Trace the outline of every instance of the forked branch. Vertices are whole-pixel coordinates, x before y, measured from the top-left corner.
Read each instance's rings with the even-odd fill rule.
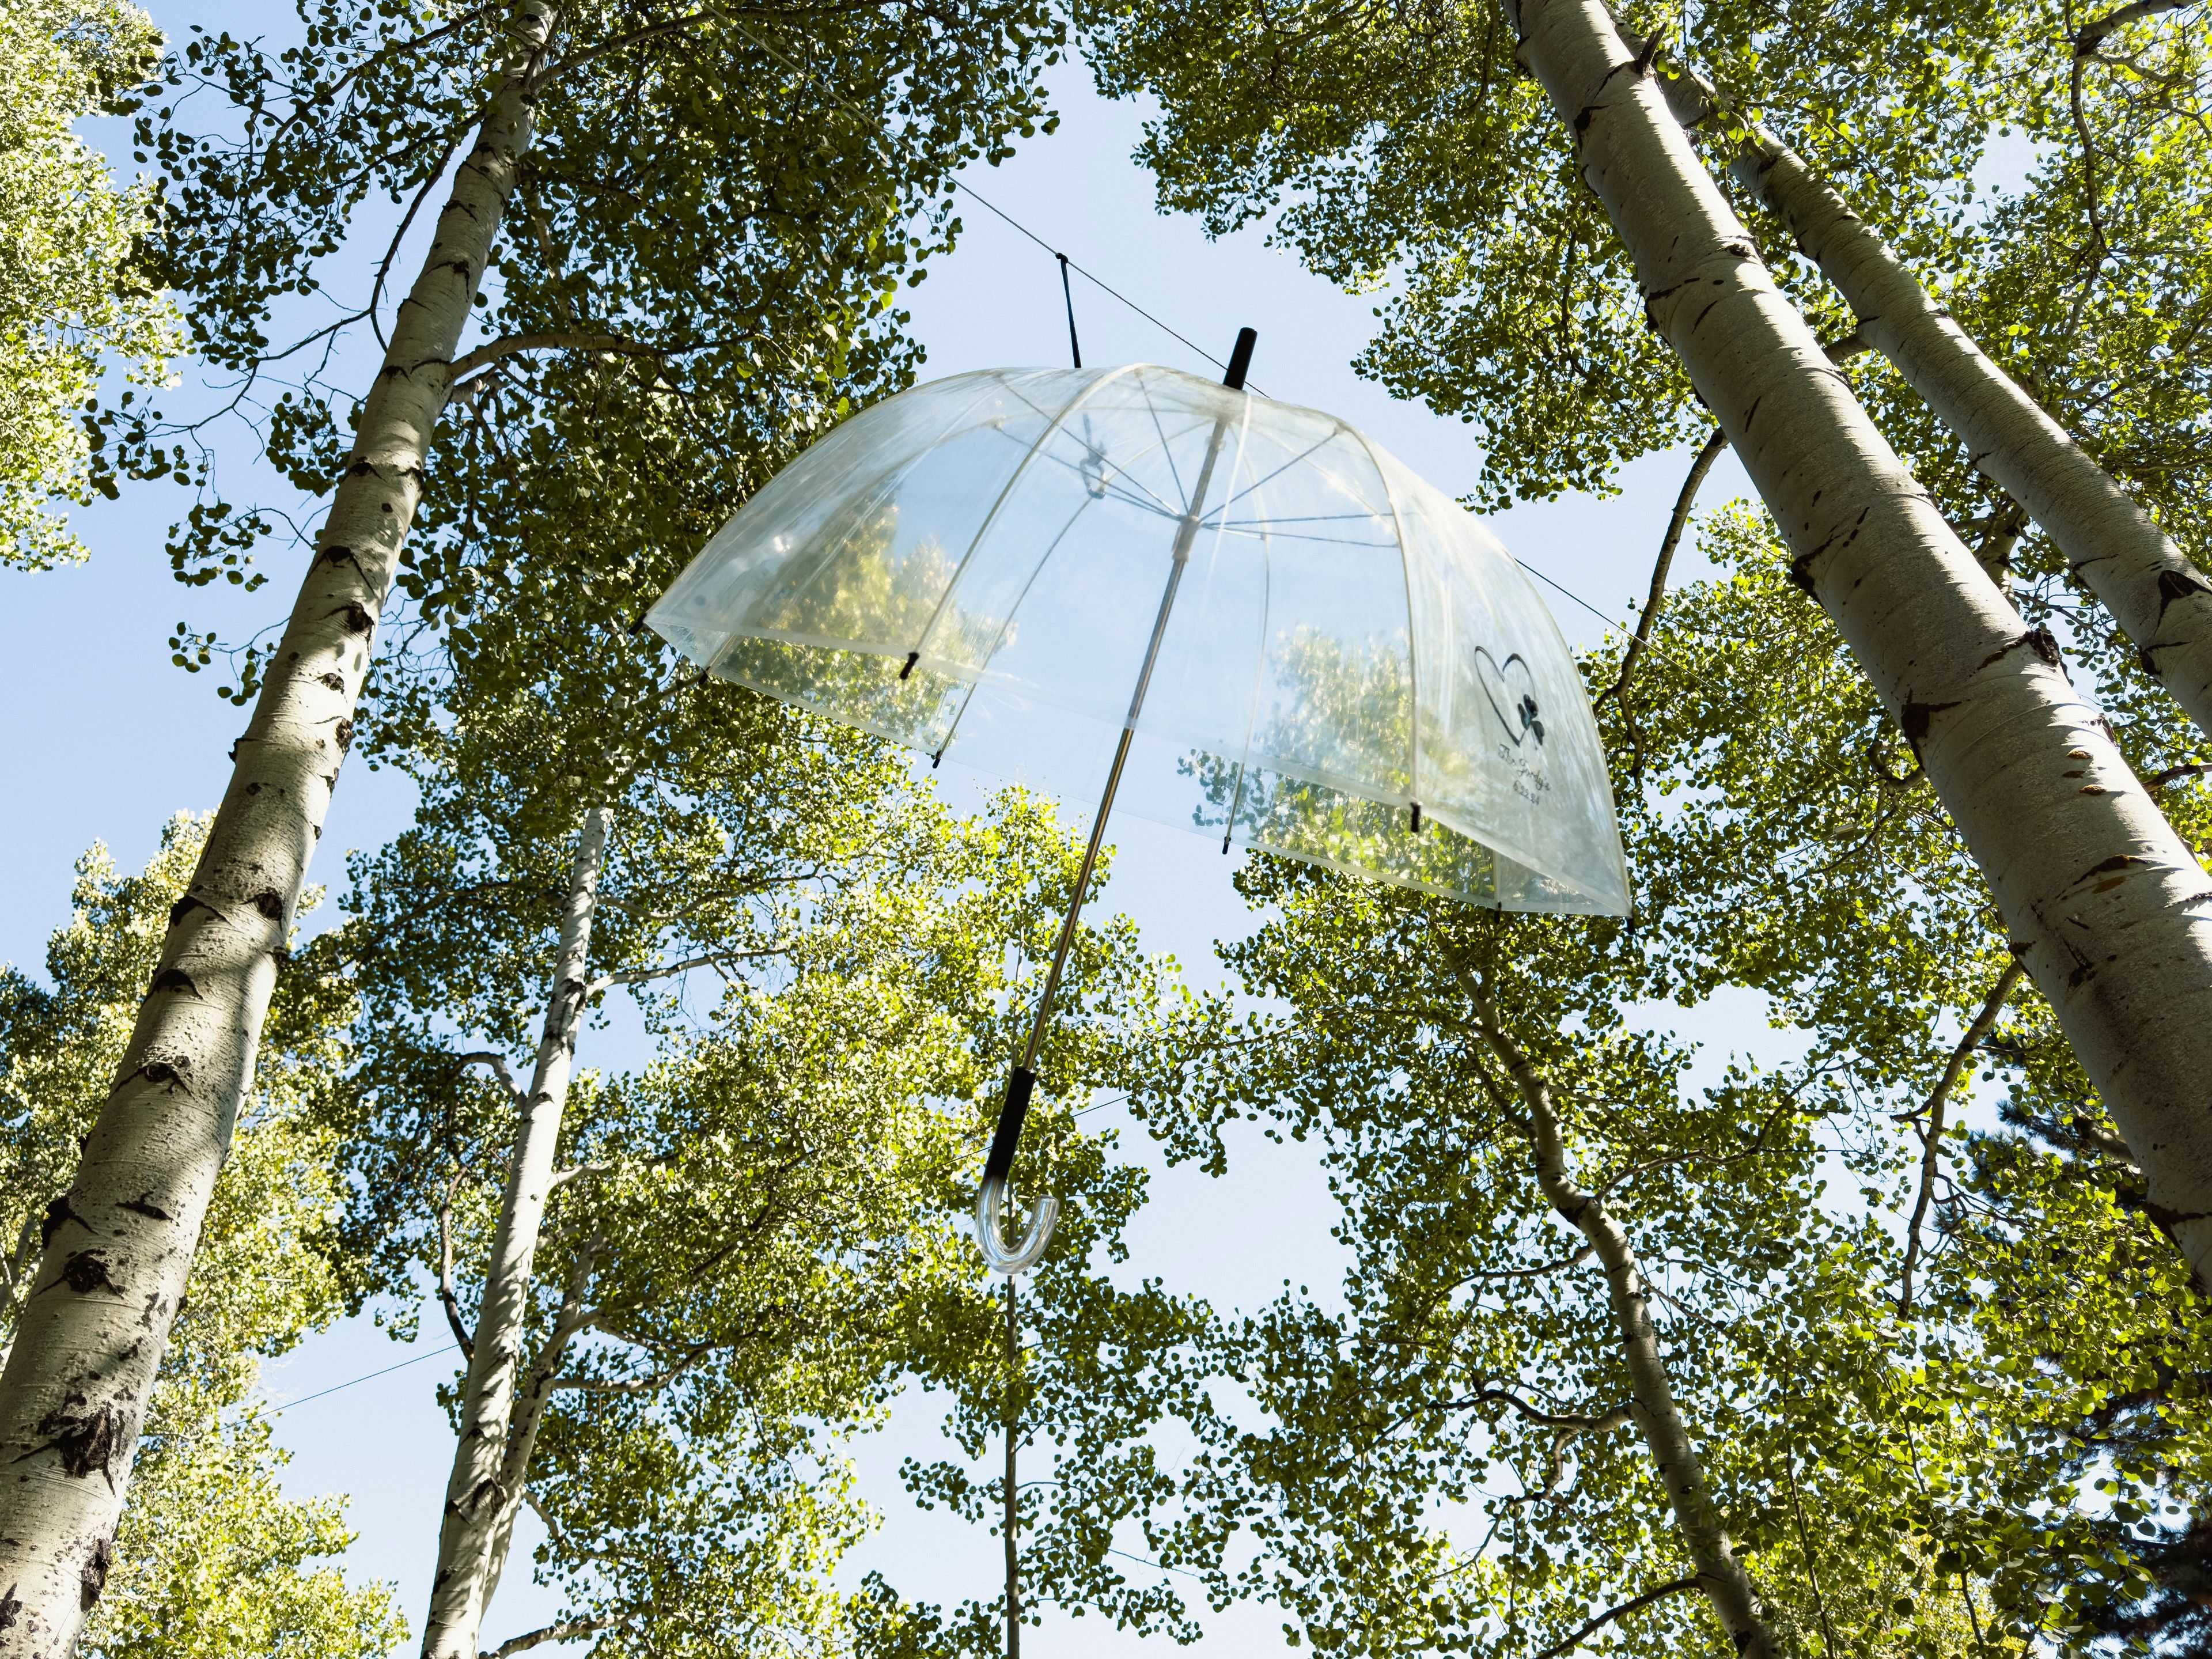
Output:
[[[449,396],[459,395],[471,376],[506,358],[535,351],[556,349],[595,351],[635,356],[659,357],[665,355],[662,349],[622,335],[582,331],[556,331],[509,336],[483,344],[454,360],[448,372]]]
[[[2075,33],[2073,40],[2075,56],[2080,59],[2094,54],[2106,38],[2131,22],[2181,9],[2193,0],[2135,0],[2087,22]]]

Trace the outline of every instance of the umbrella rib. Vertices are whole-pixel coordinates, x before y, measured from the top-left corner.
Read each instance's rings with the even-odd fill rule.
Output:
[[[851,501],[873,501],[878,504],[892,497],[929,452],[927,447],[872,478],[863,489],[854,492]],[[946,436],[992,398],[992,389],[987,386],[945,422],[933,444],[944,441]],[[831,566],[826,559],[805,574],[796,587],[785,593],[779,602],[787,611],[822,580]],[[763,601],[757,601],[750,611],[756,614]]]
[[[1115,469],[1114,483],[1103,483],[1101,487],[1110,492],[1124,479],[1146,498],[1140,501],[1136,495],[1124,495],[1116,497],[1130,504],[1172,520],[1182,517],[1182,510],[1174,507],[1128,473],[1126,467]],[[1027,447],[1032,455],[1042,453],[1042,459],[1081,477],[1085,476],[1080,466],[1061,456],[1042,452],[1044,439]],[[1024,441],[1000,428],[1000,432],[1012,442],[1019,444]],[[1132,458],[1132,461],[1143,459],[1141,453]],[[1090,481],[1085,477],[1086,489]]]
[[[1263,526],[1255,532],[1241,523],[1216,526],[1221,531],[1258,534],[1263,537],[1273,533],[1284,538],[1331,544],[1387,550],[1393,546],[1391,542],[1363,540],[1352,538],[1320,535],[1309,532],[1272,531]]]
[[[1146,387],[1145,393],[1146,407],[1159,439],[1161,451],[1169,465],[1178,496],[1184,495],[1184,489],[1173,459],[1172,447],[1162,425],[1157,404]],[[1186,497],[1185,512],[1192,511],[1197,504],[1188,503]]]
[[[1220,528],[1253,528],[1282,525],[1365,520],[1371,520],[1376,515],[1371,508],[1340,514],[1297,515],[1281,517],[1265,517],[1245,520],[1223,520]]]
[[[921,631],[908,659],[909,669],[942,616],[951,595],[975,553],[1038,452],[1082,404],[1129,369],[1111,369],[1081,388],[1051,421],[1045,432],[1024,456],[988,511]]]
[[[969,681],[968,690],[934,755],[933,763],[939,763],[947,750],[992,659],[1003,642],[1014,618],[1042,570],[1091,502],[1087,499],[1078,507],[1033,567],[1031,572],[1002,618],[988,649],[982,654],[975,670],[975,678]]]
[[[1297,465],[1333,441],[1342,433],[1353,429],[1340,425],[1304,451],[1285,461],[1273,471],[1259,478],[1237,494],[1224,500],[1221,509],[1225,513],[1237,501],[1255,492],[1276,477]]]
[[[1010,380],[1000,382],[1004,390],[1030,410],[1035,414],[1049,423],[1054,419],[1043,406],[1028,397],[1015,385]]]
[[[1412,589],[1411,561],[1403,520],[1391,483],[1366,434],[1347,428],[1367,455],[1383,492],[1396,532],[1407,614],[1407,653],[1408,700],[1408,788],[1417,811],[1413,832],[1419,832],[1418,800],[1419,793],[1420,724],[1418,624]]]

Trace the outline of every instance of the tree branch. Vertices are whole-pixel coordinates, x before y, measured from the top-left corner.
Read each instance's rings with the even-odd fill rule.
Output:
[[[1638,661],[1648,645],[1666,592],[1672,562],[1698,494],[1717,458],[1729,445],[1724,434],[1717,427],[1694,457],[1678,495],[1655,562],[1648,597],[1613,684],[1596,701],[1601,704],[1608,697],[1622,698],[1626,708],[1625,691]]]
[[[381,326],[380,313],[382,296],[401,245],[428,196],[446,176],[467,131],[480,121],[480,114],[472,114],[468,127],[457,127],[449,135],[447,148],[436,167],[428,173],[410,202],[376,270],[366,314],[380,347],[388,354],[391,347]]]
[[[2077,59],[2092,56],[2109,36],[2130,23],[2152,16],[2181,9],[2193,0],[2133,0],[2133,3],[2124,4],[2084,25],[2073,37],[2074,53]]]
[[[1506,1404],[1532,1423],[1565,1431],[1563,1439],[1587,1432],[1603,1432],[1622,1426],[1632,1419],[1631,1407],[1623,1405],[1595,1415],[1547,1412],[1505,1389],[1489,1386],[1462,1399],[1438,1402],[1441,1408],[1455,1410],[1492,1402]]]
[[[661,349],[621,335],[578,331],[557,331],[508,336],[478,347],[453,361],[448,370],[449,398],[459,392],[462,382],[474,374],[507,357],[538,350],[554,349],[602,351],[636,356],[661,357]]]
[[[524,1091],[514,1078],[504,1056],[491,1051],[474,1051],[457,1057],[457,1065],[464,1069],[471,1065],[480,1064],[493,1071],[509,1092],[514,1100],[519,1103],[525,1099]]]
[[[1607,697],[1621,698],[1626,710],[1625,690],[1639,658],[1647,647],[1666,592],[1671,566],[1698,492],[1720,454],[1729,447],[1725,434],[1717,427],[1694,457],[1678,495],[1656,559],[1649,594],[1614,684],[1596,700],[1601,705]],[[1822,348],[1832,362],[1840,364],[1872,349],[1857,327]]]
[[[1915,1207],[1907,1228],[1898,1311],[1901,1318],[1910,1314],[1913,1292],[1913,1274],[1919,1257],[1921,1229],[1929,1206],[1939,1164],[1946,1108],[1950,1094],[2024,974],[2023,965],[2016,959],[2009,963],[1950,1054],[1941,1077],[1921,1109],[1927,1118],[1922,1130],[1924,1143],[1919,1188]]]
[[[558,284],[567,273],[567,260],[557,249],[544,210],[541,196],[534,177],[526,173],[519,181],[519,192],[523,199],[526,223],[534,235],[554,283],[551,293],[564,323],[573,328],[577,319],[566,295],[561,293]]]
[[[1585,1638],[1606,1626],[1667,1596],[1692,1591],[1699,1588],[1698,1577],[1691,1576],[1660,1585],[1589,1620],[1563,1641],[1534,1656],[1533,1659],[1559,1659],[1577,1648]]]
[[[554,78],[585,66],[596,59],[659,38],[688,31],[702,23],[716,20],[720,15],[715,8],[710,8],[661,21],[632,31],[607,38],[543,66],[536,78],[538,85],[548,83]]]
[[[2203,776],[2212,770],[2212,763],[2184,763],[2167,769],[2143,781],[2147,790],[2156,793],[2177,782]]]
[[[710,22],[726,22],[771,56],[789,62],[743,27],[744,20],[773,23],[789,22],[789,14],[749,8],[709,7],[605,39],[562,58],[548,63],[532,77],[534,90],[602,57]],[[871,9],[875,0],[836,0],[809,8],[810,15],[817,17]]]
[[[1478,1270],[1468,1275],[1470,1279],[1491,1280],[1534,1279],[1571,1269],[1587,1267],[1596,1261],[1595,1250],[1586,1246],[1570,1256],[1539,1265],[1520,1268],[1496,1270]]]
[[[592,981],[585,994],[587,1000],[617,986],[641,983],[677,975],[699,968],[786,955],[787,947],[779,945],[746,951],[720,951],[706,953],[674,963],[648,968],[631,969],[605,975]]]
[[[506,1659],[547,1643],[568,1641],[613,1627],[622,1621],[611,1614],[563,1620],[513,1638],[495,1650],[485,1650],[479,1659]]]
[[[680,1359],[656,1372],[629,1379],[602,1379],[578,1374],[554,1377],[546,1385],[548,1392],[565,1390],[607,1395],[630,1395],[660,1391],[710,1355],[741,1346],[742,1338],[729,1340],[699,1343],[687,1349]]]

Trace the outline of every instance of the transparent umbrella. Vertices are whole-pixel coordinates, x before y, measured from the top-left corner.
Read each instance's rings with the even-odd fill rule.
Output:
[[[763,489],[709,542],[647,616],[655,631],[714,674],[896,740],[1060,793],[1102,787],[1082,872],[995,1136],[978,1199],[978,1232],[993,1267],[1018,1273],[1041,1255],[1058,1206],[1039,1200],[1023,1241],[1006,1245],[998,1219],[1040,1045],[1109,811],[1116,807],[1218,839],[1479,904],[1531,910],[1625,915],[1628,889],[1604,759],[1579,673],[1549,612],[1518,566],[1472,515],[1340,419],[1243,392],[1249,330],[1221,386],[1161,366],[985,371],[940,380],[886,399],[844,422]]]

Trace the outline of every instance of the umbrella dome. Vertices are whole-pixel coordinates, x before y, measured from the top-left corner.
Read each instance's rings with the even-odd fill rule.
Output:
[[[839,426],[750,499],[648,613],[653,629],[714,674],[922,750],[1066,794],[1093,790],[1126,730],[1130,735],[1115,806],[1212,837],[1474,902],[1517,909],[1626,915],[1628,889],[1604,758],[1578,670],[1550,613],[1520,568],[1470,514],[1341,420],[1157,367],[988,370],[943,379],[884,399]]]

